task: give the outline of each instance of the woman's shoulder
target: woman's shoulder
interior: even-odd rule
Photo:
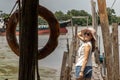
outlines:
[[[89,42],[91,41],[87,42],[86,41],[85,46],[92,46],[91,42]]]

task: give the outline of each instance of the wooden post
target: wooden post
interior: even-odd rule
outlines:
[[[69,39],[67,37],[67,43],[66,48],[67,46],[67,51],[69,54]]]
[[[71,80],[71,74],[73,63],[73,44],[74,46],[73,41],[74,43],[73,39],[70,46],[70,49],[68,57],[68,61],[67,72],[66,71],[67,75],[67,79],[65,80]]]
[[[61,72],[60,80],[66,80],[65,77],[65,70],[66,66],[67,56],[68,52],[64,52],[63,59],[62,58],[63,62],[62,60]]]
[[[119,49],[118,36],[118,24],[117,23],[113,23],[112,27],[113,25],[112,32],[112,38],[113,52],[113,58],[114,62],[113,69],[114,73],[113,71],[114,79],[115,80],[119,80]]]
[[[76,59],[77,47],[77,35],[78,25],[76,23],[75,28],[75,35],[73,39],[73,63],[75,63]]]
[[[75,39],[77,39],[77,35],[78,25],[76,23],[75,28]]]
[[[88,16],[87,18],[87,26],[86,24],[87,28],[89,23],[88,22]]]
[[[38,50],[38,27],[37,29],[38,23],[37,25],[38,21],[38,12],[37,12],[39,0],[22,0],[22,17],[20,29],[20,53],[19,68],[19,80],[35,80],[35,64],[37,56]]]
[[[92,11],[92,25],[96,31],[97,33],[97,22],[96,17],[97,19],[96,15],[96,11],[95,6],[96,8],[96,2],[95,2],[92,0],[91,1],[91,5],[92,9],[91,7]]]
[[[71,21],[72,31],[72,37],[74,37],[74,30],[73,19],[71,17]]]
[[[98,0],[98,5],[100,20],[101,26],[103,39],[105,54],[106,63],[107,71],[107,80],[114,80],[112,74],[113,76],[112,69],[112,65],[113,67],[112,60],[112,49],[110,43],[111,43],[110,40],[111,39],[109,31],[109,26],[107,13],[106,8],[106,0]]]
[[[100,64],[99,57],[100,51],[99,53],[98,44],[97,40],[98,41],[97,28],[98,28],[97,25],[97,21],[96,17],[97,19],[96,15],[96,11],[95,6],[96,8],[96,2],[95,2],[92,0],[91,1],[91,5],[92,9],[91,7],[92,11],[92,25],[95,30],[96,30],[96,34],[95,34],[97,41],[96,39],[96,47],[93,58],[95,58],[92,60],[95,60],[95,63]]]

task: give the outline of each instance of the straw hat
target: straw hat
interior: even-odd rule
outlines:
[[[90,27],[86,28],[82,30],[81,31],[81,32],[88,31],[92,34],[93,39],[96,40],[95,33],[96,35],[96,32],[94,28]]]
[[[90,27],[86,29],[89,30],[91,32],[92,36],[94,39],[95,41],[96,39],[96,35],[95,37],[96,32],[94,28]]]

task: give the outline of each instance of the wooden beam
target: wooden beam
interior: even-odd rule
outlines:
[[[97,33],[97,20],[96,17],[97,19],[96,14],[96,7],[95,9],[96,5],[96,2],[92,1],[94,0],[91,0],[91,4],[92,16],[92,25],[96,31]]]
[[[98,2],[98,6],[100,19],[101,27],[102,31],[103,41],[105,53],[106,64],[107,70],[107,79],[110,80],[114,80],[112,74],[113,76],[112,69],[112,65],[113,67],[112,60],[112,51],[110,39],[111,39],[109,29],[108,17],[106,9],[106,0],[97,0]]]
[[[92,61],[95,61],[95,63],[100,64],[99,57],[100,53],[98,47],[98,41],[97,28],[98,28],[97,24],[97,20],[96,17],[97,19],[96,14],[96,7],[95,9],[96,5],[96,2],[92,0],[91,0],[91,4],[92,16],[92,27],[96,30],[96,34],[95,35],[97,40],[96,41],[96,48],[94,53],[95,53],[93,57],[95,59]]]
[[[78,40],[77,35],[78,29],[78,25],[76,23],[75,28],[75,36],[73,38],[73,63],[77,62],[76,61],[77,49],[78,49],[77,45],[78,47],[78,42],[77,38]]]
[[[118,24],[117,23],[113,23],[112,27],[113,25],[112,32],[112,38],[113,52],[113,58],[114,62],[113,69],[114,73],[113,71],[114,79],[115,80],[119,80],[119,48],[118,35]]]
[[[88,16],[72,16],[72,18],[88,18]]]
[[[73,63],[73,49],[74,41],[72,40],[70,45],[70,49],[68,57],[68,64],[66,72],[67,74],[67,79],[65,80],[71,80],[71,74]]]
[[[37,25],[38,21],[38,12],[37,12],[39,0],[22,0],[22,14],[21,18],[22,17],[20,29],[20,55],[19,70],[19,80],[35,80],[35,64],[37,56],[38,50],[38,29],[37,31],[38,27],[37,29],[38,23]]]
[[[67,60],[68,52],[64,52],[63,58],[62,61],[63,59],[62,63],[61,70],[60,80],[66,80],[65,73],[66,75],[65,71],[66,65],[67,61],[66,63]]]
[[[76,19],[86,18],[86,22],[87,20],[86,24],[87,28],[88,26],[88,18],[90,17],[86,16],[72,16],[72,20],[73,19],[77,18]]]

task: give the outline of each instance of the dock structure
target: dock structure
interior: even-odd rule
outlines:
[[[20,40],[19,38],[20,44],[20,53],[19,68],[19,72],[18,79],[21,80],[35,80],[36,75],[35,74],[36,71],[37,75],[37,80],[40,80],[39,75],[39,74],[36,69],[38,69],[38,41],[37,28],[38,18],[37,20],[38,14],[38,1],[40,0],[22,0],[22,8],[19,8],[23,11],[19,13],[20,17]],[[104,49],[103,60],[104,61],[100,62],[100,51],[99,47],[100,43],[97,42],[102,42],[100,39],[99,41],[99,36],[96,34],[97,39],[96,44],[96,49],[92,56],[93,66],[93,72],[92,79],[90,80],[120,80],[120,75],[119,70],[120,72],[119,65],[119,52],[118,29],[118,25],[117,23],[113,23],[111,29],[112,27],[112,31],[111,34],[109,28],[109,23],[106,8],[106,0],[97,0],[98,4],[98,8],[99,12],[101,30],[103,41],[103,45]],[[76,80],[75,73],[75,65],[77,56],[77,52],[79,45],[79,41],[77,37],[77,35],[78,25],[73,26],[72,24],[73,27],[71,28],[75,27],[75,32],[71,31],[73,32],[72,40],[69,47],[69,41],[67,38],[67,52],[64,52],[61,70],[60,79],[61,80]],[[95,29],[97,33],[97,21],[96,16],[95,5],[96,3],[92,0],[91,0],[92,12],[92,25]],[[82,16],[84,17],[78,16],[80,17],[71,17],[74,18],[86,18],[87,20],[87,28],[88,26],[88,17],[86,16]],[[51,46],[49,46],[45,48],[46,52],[46,48],[49,50],[52,49]],[[34,10],[34,12],[31,12],[31,10]],[[57,29],[55,32],[59,32]],[[53,41],[53,39],[48,40],[51,41]],[[45,56],[43,53],[41,56]],[[52,51],[47,51],[49,52],[50,52],[49,55]],[[53,31],[55,29],[54,27]],[[54,45],[57,46],[57,45],[58,44]],[[46,55],[47,57],[48,53]],[[54,36],[53,38],[55,39]],[[31,38],[32,36],[32,40]],[[50,47],[49,49],[48,48],[49,47]]]
[[[113,29],[112,34],[113,34],[111,37],[109,29],[109,24],[106,8],[106,0],[98,0],[98,6],[100,18],[101,27],[102,31],[103,41],[105,53],[105,64],[107,73],[106,78],[106,80],[119,80],[119,52],[118,48],[119,50],[118,41],[118,25],[113,25]],[[114,33],[116,30],[116,36]],[[113,45],[117,44],[116,45],[116,46]],[[117,54],[117,58],[116,56]]]
[[[118,25],[117,23],[113,23],[112,28],[111,26],[112,30],[112,32],[111,34],[109,30],[110,26],[109,28],[109,23],[106,10],[106,0],[97,0],[98,4],[99,14],[101,27],[101,31],[103,40],[104,53],[103,54],[103,60],[101,64],[100,59],[100,46],[99,46],[102,41],[100,40],[98,35],[96,34],[97,39],[96,44],[96,49],[93,55],[92,54],[93,64],[93,72],[92,79],[90,80],[120,80],[119,69],[119,51],[118,34]],[[63,53],[66,54],[66,58],[64,58],[63,57],[64,66],[65,64],[64,69],[63,71],[63,67],[61,71],[61,72],[65,74],[61,74],[62,76],[63,77],[59,80],[75,80],[75,60],[77,56],[76,56],[78,45],[78,41],[76,36],[77,30],[77,26],[75,26],[75,33],[73,35],[72,40],[70,44],[69,51],[67,53]],[[92,17],[93,23],[92,21],[93,26],[97,32],[97,22],[95,9],[95,5],[96,3],[92,0],[91,0],[92,10]],[[67,58],[67,59],[65,63],[64,60],[65,59]]]
[[[21,24],[22,26],[20,28],[20,41],[23,41],[21,42],[20,43],[20,55],[21,53],[20,57],[19,70],[19,80],[35,80],[35,62],[36,64],[35,59],[37,58],[36,56],[38,52],[38,48],[37,44],[38,44],[37,38],[38,40],[37,31],[37,21],[38,23],[37,19],[38,15],[37,17],[37,12],[38,0],[25,0],[27,1],[21,0],[23,1],[22,5],[23,3],[22,10],[22,17],[21,15],[22,20]],[[34,12],[31,12],[31,10],[34,10]],[[33,45],[32,46],[32,47],[29,46]],[[32,41],[31,39],[32,36]]]

